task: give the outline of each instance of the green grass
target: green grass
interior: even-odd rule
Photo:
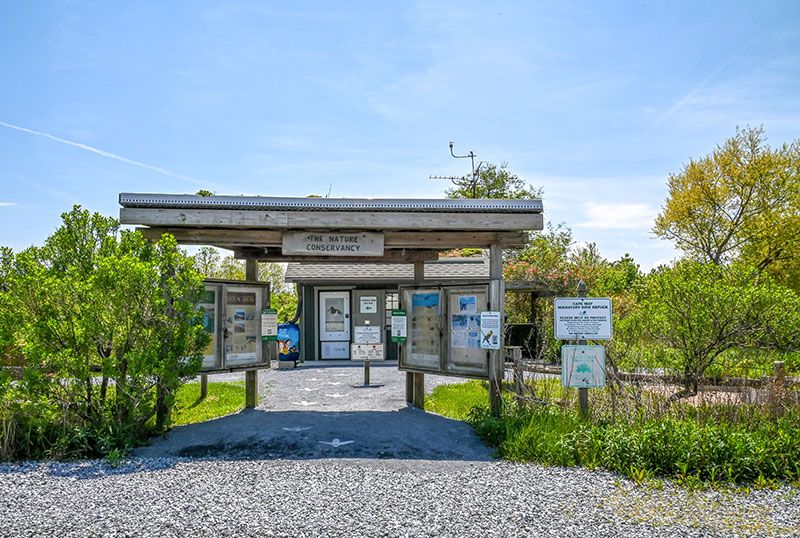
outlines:
[[[760,408],[753,406],[733,415],[725,409],[691,413],[679,406],[656,417],[643,413],[622,415],[613,420],[601,414],[588,420],[581,418],[573,407],[551,404],[526,407],[511,404],[500,418],[488,412],[486,383],[471,381],[467,383],[437,387],[426,401],[426,407],[440,414],[469,422],[486,442],[497,449],[502,458],[515,461],[537,462],[548,465],[602,468],[623,473],[638,483],[657,477],[666,477],[691,487],[729,483],[744,483],[759,487],[786,481],[800,486],[800,411],[790,408],[782,418],[775,419]],[[545,385],[539,388],[554,389]]]
[[[431,394],[425,398],[425,410],[462,421],[467,420],[469,413],[475,405],[488,405],[488,386],[486,382],[475,380],[455,385],[441,385],[434,388]]]
[[[172,415],[172,426],[200,422],[236,412],[244,408],[245,404],[245,398],[244,381],[231,382],[208,383],[208,396],[204,399],[200,399],[200,383],[191,383],[181,386],[176,397],[176,408]]]

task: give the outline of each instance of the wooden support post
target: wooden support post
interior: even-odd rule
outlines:
[[[413,398],[413,405],[420,410],[424,410],[425,391],[424,374],[420,373],[413,373],[413,389],[414,393]]]
[[[245,281],[258,281],[258,264],[257,260],[253,259],[247,259],[246,262],[245,273],[246,271]]]
[[[365,360],[364,363],[364,386],[369,386],[370,384],[370,364],[369,360]]]
[[[246,400],[245,404],[246,408],[255,408],[258,404],[258,392],[257,388],[258,382],[258,370],[248,370],[245,372],[246,376]]]
[[[589,415],[588,388],[578,388],[578,401],[581,417],[587,418]],[[586,297],[587,288],[584,282],[581,280],[578,285],[578,297]],[[584,340],[577,340],[577,345],[586,345],[588,341]]]
[[[493,243],[490,247],[489,311],[500,311],[501,328],[504,322],[504,291],[502,269],[502,248],[498,245]],[[500,341],[500,350],[489,350],[489,391],[491,412],[498,417],[502,409],[502,383],[504,375],[503,336],[501,330]]]
[[[522,348],[518,346],[512,346],[514,347],[505,348],[511,351],[515,384],[515,390],[518,397],[521,398],[525,396],[524,373],[521,362],[522,354]]]
[[[784,361],[773,361],[773,372],[769,398],[773,413],[776,417],[781,415],[783,405],[783,401],[785,393],[785,365]]]
[[[200,384],[200,398],[204,400],[207,396],[208,392],[208,377],[205,373],[200,376],[201,377]]]
[[[412,404],[419,409],[424,409],[424,374],[407,372],[406,377],[406,398],[407,402]],[[414,264],[414,285],[420,285],[424,283],[424,261],[416,261]],[[411,345],[410,341],[405,345]]]

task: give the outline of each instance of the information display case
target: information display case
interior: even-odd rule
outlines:
[[[204,352],[201,373],[238,370],[269,366],[270,350],[274,353],[274,345],[261,339],[261,313],[263,308],[269,305],[270,297],[269,284],[235,281],[205,280],[206,291],[198,306],[204,317],[203,324],[205,329],[211,336],[211,341]]]
[[[474,285],[470,286],[430,286],[401,289],[401,306],[407,314],[407,340],[401,344],[399,369],[419,373],[430,373],[470,378],[488,379],[489,356],[487,350],[481,348],[480,314],[488,309],[488,285]]]

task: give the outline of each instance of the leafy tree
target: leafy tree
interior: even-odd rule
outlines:
[[[206,278],[213,278],[235,280],[246,280],[246,262],[229,256],[222,257],[217,249],[213,247],[202,247],[194,256],[196,269]],[[258,280],[271,283],[271,292],[277,293],[285,290],[285,267],[279,263],[258,263]]]
[[[143,438],[149,431],[151,418],[158,429],[168,426],[172,396],[182,381],[197,371],[207,339],[194,306],[202,290],[201,278],[192,268],[192,260],[179,251],[172,236],[165,236],[156,244],[145,241],[138,232],[125,231],[118,235],[118,222],[76,207],[62,216],[64,223],[40,248],[32,247],[15,255],[4,250],[1,264],[3,284],[0,288],[0,318],[15,320],[0,333],[9,355],[21,357],[24,375],[4,401],[13,403],[18,422],[29,429],[19,438],[33,445],[17,447],[22,455],[35,456],[31,451],[39,450],[51,454],[91,455]]]
[[[235,280],[246,280],[246,261],[236,259],[231,256],[225,256],[222,259],[213,277],[210,275],[205,275],[212,278],[216,278]]]
[[[736,347],[775,347],[793,339],[784,333],[785,342],[778,342],[775,337],[789,316],[796,320],[800,302],[797,295],[783,287],[775,285],[771,279],[740,263],[724,266],[687,260],[682,260],[673,267],[662,266],[656,269],[645,279],[637,291],[640,309],[636,314],[641,325],[653,339],[675,352],[684,387],[673,399],[697,394],[698,381],[723,352]],[[797,344],[795,332],[793,345]]]
[[[221,260],[220,252],[215,247],[203,246],[194,256],[195,266],[199,273],[208,278],[219,278],[216,276],[218,272]]]
[[[479,170],[475,179],[471,177],[458,180],[454,180],[455,187],[446,189],[445,193],[448,198],[477,198],[500,199],[533,199],[541,197],[541,190],[534,188],[526,183],[516,175],[508,172],[506,162],[499,165],[485,163]]]
[[[740,258],[760,270],[769,269],[772,274],[797,287],[800,279],[800,266],[797,261],[800,257],[800,140],[774,149],[765,144],[763,128],[741,129],[712,153],[698,160],[691,160],[680,172],[669,176],[669,195],[661,212],[656,218],[654,233],[661,238],[672,240],[692,258],[720,265]]]
[[[595,292],[600,296],[620,295],[631,291],[642,276],[639,266],[627,252],[620,259],[609,264],[605,264],[604,270],[598,275],[595,285]]]
[[[543,288],[557,295],[563,295],[573,291],[579,280],[583,280],[591,290],[594,286],[594,281],[606,262],[599,253],[595,244],[591,243],[573,251],[573,238],[572,231],[562,223],[556,226],[548,222],[547,231],[533,234],[528,245],[504,264],[504,279],[511,281],[532,281],[541,283]]]

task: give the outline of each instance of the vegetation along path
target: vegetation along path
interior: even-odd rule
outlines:
[[[464,424],[404,407],[403,375],[391,364],[372,367],[373,388],[360,387],[362,371],[358,366],[340,365],[262,373],[265,395],[259,408],[197,425],[175,428],[169,436],[141,449],[116,469],[98,460],[67,463],[0,464],[0,535],[5,536],[355,536],[572,536],[591,537],[634,536],[797,536],[800,532],[800,495],[796,489],[737,491],[690,491],[665,483],[640,486],[609,472],[492,461],[490,455]],[[449,380],[429,377],[428,386]]]

